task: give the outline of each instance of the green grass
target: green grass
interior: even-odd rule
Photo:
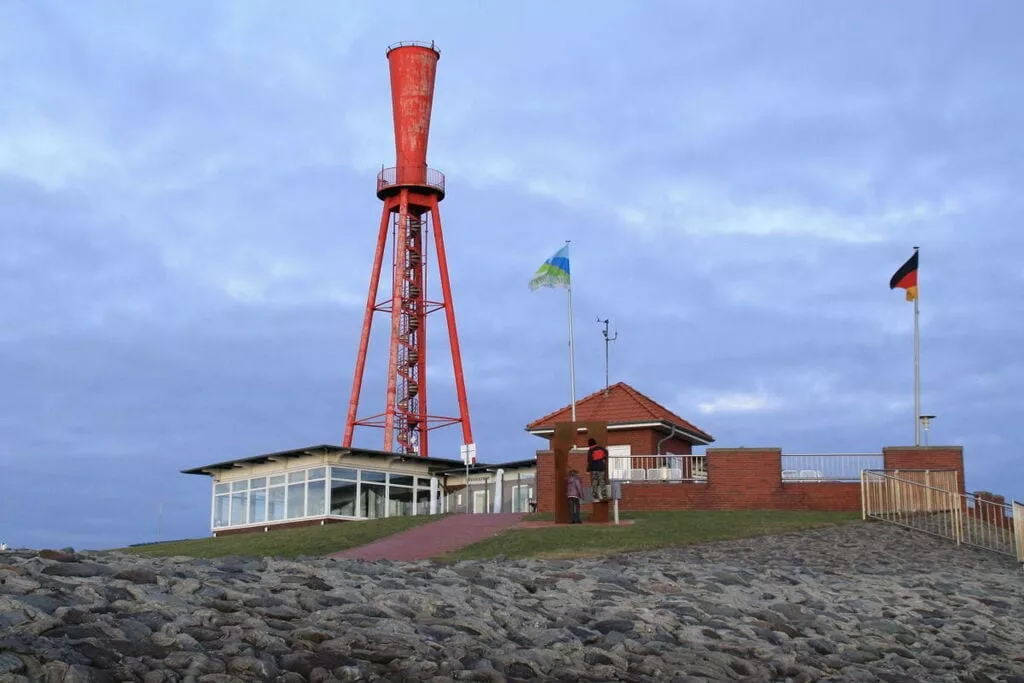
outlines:
[[[447,554],[437,559],[447,562],[471,559],[485,559],[494,557],[563,559],[595,556],[794,531],[859,521],[861,513],[766,511],[688,511],[684,512],[639,512],[622,515],[622,519],[634,519],[634,524],[618,526],[567,525],[547,528],[513,529],[484,541]],[[553,515],[530,515],[531,518],[549,518]]]
[[[373,520],[273,530],[269,532],[256,532],[162,543],[118,549],[117,551],[147,556],[185,556],[199,558],[210,558],[232,556],[295,558],[301,556],[322,556],[372,542],[380,538],[429,522],[440,520],[442,516],[407,516]]]

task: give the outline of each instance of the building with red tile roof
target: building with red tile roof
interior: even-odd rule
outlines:
[[[608,423],[609,445],[630,445],[634,453],[654,454],[661,451],[679,454],[690,454],[694,445],[707,445],[714,442],[714,438],[709,434],[624,382],[619,382],[606,389],[602,389],[576,402],[576,421],[603,421]],[[532,434],[549,439],[553,436],[555,423],[571,421],[571,404],[559,409],[528,424],[525,429]]]

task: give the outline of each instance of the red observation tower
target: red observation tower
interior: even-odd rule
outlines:
[[[355,426],[383,427],[383,450],[427,457],[430,430],[461,423],[464,444],[472,443],[471,426],[439,206],[445,195],[445,178],[438,170],[427,168],[426,159],[437,62],[441,56],[434,44],[403,42],[390,46],[386,52],[389,64],[396,149],[396,167],[382,169],[377,178],[377,197],[384,202],[353,381],[343,446],[351,448]],[[458,418],[430,415],[427,400],[427,315],[443,310],[446,318],[459,410]],[[369,417],[358,418],[360,395],[374,313],[390,313],[390,341],[385,411]],[[438,302],[427,297],[428,235],[432,231],[442,297]],[[389,231],[392,236],[391,298],[378,302],[378,292]]]

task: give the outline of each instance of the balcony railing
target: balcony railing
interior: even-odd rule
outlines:
[[[445,176],[440,171],[423,166],[400,166],[381,169],[377,177],[377,191],[378,195],[385,193],[391,188],[408,187],[414,187],[429,188],[440,193],[443,198],[445,191]]]
[[[783,482],[804,482],[811,481],[848,482],[861,481],[861,470],[874,470],[884,468],[884,458],[882,454],[870,453],[847,453],[845,454],[802,454],[782,455],[781,460],[782,467],[781,478]]]
[[[614,455],[609,457],[609,476],[611,480],[623,482],[677,482],[686,481],[706,483],[708,479],[707,455]],[[817,482],[858,482],[862,471],[882,468],[883,455],[868,453],[849,453],[845,454],[807,454],[782,456],[781,479],[784,483]]]
[[[643,455],[609,456],[609,477],[611,481],[630,482],[681,482],[686,481],[707,483],[707,460],[705,455]]]

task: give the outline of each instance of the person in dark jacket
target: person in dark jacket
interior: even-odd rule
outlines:
[[[608,471],[608,450],[602,446],[598,445],[594,438],[589,438],[588,442],[587,469],[590,473],[593,501],[598,502],[607,499]]]
[[[582,523],[580,512],[583,495],[583,487],[582,482],[577,471],[574,468],[569,475],[567,483],[567,495],[569,506],[570,522],[572,524]]]

